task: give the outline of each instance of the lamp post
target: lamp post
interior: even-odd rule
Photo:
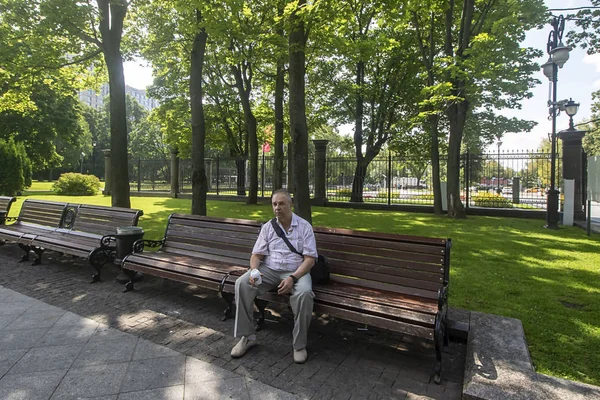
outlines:
[[[81,152],[80,167],[80,173],[83,174],[83,165],[85,154],[84,152]]]
[[[566,46],[562,43],[565,21],[564,17],[561,15],[557,17],[553,17],[551,24],[553,29],[549,33],[547,45],[548,61],[542,65],[542,69],[545,76],[550,80],[551,84],[552,98],[548,102],[550,116],[552,120],[551,147],[551,167],[550,188],[547,195],[547,212],[546,219],[547,223],[546,227],[552,229],[558,229],[558,192],[556,189],[556,118],[559,107],[557,103],[557,83],[558,69],[562,67],[568,59],[571,48]]]
[[[500,148],[502,144],[503,143],[499,140],[498,139],[497,145],[498,149],[497,172],[497,193],[500,194],[501,194],[500,183]]]

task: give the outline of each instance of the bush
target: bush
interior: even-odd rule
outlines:
[[[482,207],[505,208],[512,208],[513,206],[511,200],[502,196],[498,194],[482,193],[471,197],[475,205],[475,206]]]
[[[66,173],[61,175],[59,179],[54,183],[52,189],[56,194],[61,195],[83,196],[96,195],[100,187],[100,181],[95,175],[86,175],[78,173]]]
[[[23,143],[16,143],[11,137],[8,141],[0,139],[0,195],[8,195],[12,196],[20,193],[27,187],[31,186],[32,178],[32,173],[31,162],[28,157]]]

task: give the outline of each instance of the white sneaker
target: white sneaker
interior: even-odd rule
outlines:
[[[243,336],[239,342],[235,345],[231,352],[231,356],[234,358],[238,358],[243,356],[246,352],[249,349],[254,346],[258,344],[258,343],[257,339],[253,340],[249,340],[246,336]]]
[[[293,354],[293,358],[295,363],[301,364],[306,362],[307,358],[307,351],[306,349],[296,350],[294,348]]]

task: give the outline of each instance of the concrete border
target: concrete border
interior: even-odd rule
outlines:
[[[545,400],[556,399],[583,400],[600,399],[600,387],[539,374],[534,371],[521,320],[476,312],[470,312],[468,336],[462,399],[467,400],[498,400],[510,399]]]

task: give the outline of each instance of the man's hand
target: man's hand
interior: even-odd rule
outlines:
[[[286,277],[288,278],[283,279],[278,286],[278,294],[282,295],[283,294],[290,294],[292,290],[294,285],[294,280],[290,277]]]

